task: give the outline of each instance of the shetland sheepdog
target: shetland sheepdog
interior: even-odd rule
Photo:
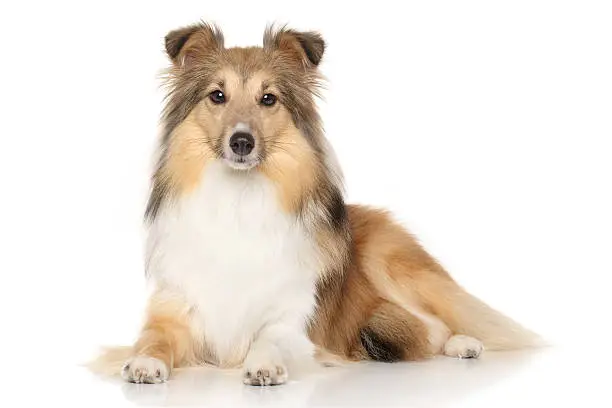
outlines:
[[[324,135],[316,104],[322,79],[318,68],[326,47],[320,33],[270,28],[265,31],[262,47],[225,48],[222,32],[211,24],[201,23],[171,31],[165,38],[165,48],[172,65],[167,72],[169,90],[163,115],[163,130],[145,218],[147,226],[146,276],[152,285],[145,321],[134,346],[110,350],[93,364],[99,367],[114,367],[113,360],[122,360],[115,370],[127,381],[138,383],[166,382],[174,368],[207,364],[241,368],[244,384],[262,386],[284,384],[295,369],[330,355],[345,361],[371,360],[389,362],[424,359],[439,354],[459,358],[478,358],[484,350],[505,350],[537,345],[539,337],[467,293],[417,241],[384,210],[344,203],[342,177],[333,152]]]

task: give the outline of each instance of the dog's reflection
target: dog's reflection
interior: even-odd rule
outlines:
[[[329,368],[320,373],[313,374],[300,380],[294,380],[283,386],[265,387],[254,387],[242,385],[239,371],[224,371],[213,368],[184,369],[177,372],[168,383],[155,385],[123,383],[122,390],[127,400],[143,406],[209,406],[213,407],[268,406],[290,407],[295,406],[340,406],[361,407],[418,405],[431,406],[446,406],[451,405],[508,377],[516,374],[533,362],[544,351],[487,353],[479,360],[458,360],[440,357],[431,361],[389,364],[377,363],[360,363],[344,367]]]

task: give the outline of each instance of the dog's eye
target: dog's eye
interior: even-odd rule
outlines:
[[[216,104],[222,104],[226,102],[225,96],[223,92],[219,90],[215,90],[209,94],[209,97],[212,102]]]
[[[277,100],[277,98],[275,95],[271,94],[264,94],[260,102],[261,104],[267,106],[271,106],[275,104]]]

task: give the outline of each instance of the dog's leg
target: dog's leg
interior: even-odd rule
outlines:
[[[193,342],[186,319],[185,305],[155,296],[150,301],[146,322],[134,347],[132,357],[125,362],[122,371],[122,377],[127,381],[137,383],[147,383],[151,384],[164,382],[168,379],[171,369],[182,362],[191,351]]]
[[[252,344],[243,364],[243,382],[248,385],[260,386],[277,385],[285,383],[288,378],[287,360],[291,360],[303,358],[312,359],[314,355],[314,347],[308,338],[304,330],[293,325],[285,325],[281,322],[262,328]]]

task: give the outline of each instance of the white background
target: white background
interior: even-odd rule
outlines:
[[[278,406],[548,406],[560,402],[602,407],[609,403],[612,246],[612,15],[609,1],[564,1],[334,2],[248,1],[138,2],[4,2],[0,8],[0,104],[0,353],[0,406],[43,405],[109,407],[155,404],[267,405]],[[209,372],[186,375],[164,386],[140,386],[102,381],[77,366],[104,344],[128,344],[136,334],[145,298],[143,269],[142,220],[162,99],[157,73],[167,65],[162,40],[167,31],[203,19],[216,22],[224,29],[227,45],[260,45],[264,26],[272,21],[287,22],[294,28],[319,30],[329,42],[322,69],[330,82],[321,106],[327,133],[336,149],[346,177],[349,201],[390,207],[466,288],[549,339],[556,346],[538,353],[487,354],[481,361],[470,362],[441,359],[420,364],[372,365],[267,390],[245,388],[232,373]]]

